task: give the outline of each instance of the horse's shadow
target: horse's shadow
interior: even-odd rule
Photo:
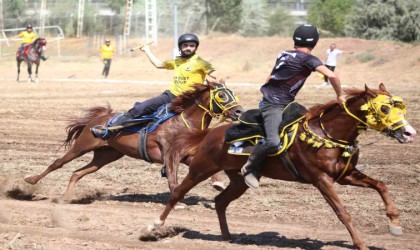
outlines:
[[[257,234],[232,234],[233,240],[229,242],[232,244],[245,245],[255,245],[261,247],[293,248],[309,250],[314,250],[321,249],[326,246],[333,246],[343,248],[354,249],[354,246],[344,241],[322,241],[314,239],[306,238],[297,239],[289,238],[282,236],[277,232],[264,232]],[[181,237],[194,240],[199,239],[209,241],[222,241],[222,235],[205,234],[200,232],[187,229]],[[384,250],[383,248],[369,247],[370,250]]]
[[[105,195],[100,197],[99,200],[107,200],[114,201],[144,203],[155,203],[165,205],[168,201],[170,195],[169,191],[164,193],[148,194],[135,194],[113,195]],[[189,206],[196,205],[200,204],[207,208],[214,209],[209,203],[214,203],[214,199],[209,199],[199,196],[189,196],[182,200],[183,203]]]

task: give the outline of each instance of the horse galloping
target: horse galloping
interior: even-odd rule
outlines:
[[[290,160],[283,160],[284,155],[268,156],[261,168],[260,176],[287,181],[294,181],[314,185],[321,193],[327,202],[333,209],[339,219],[346,227],[352,238],[353,244],[359,249],[368,249],[357,232],[351,221],[351,217],[346,210],[334,188],[334,182],[344,185],[348,185],[371,188],[379,193],[385,205],[386,213],[390,220],[389,225],[390,232],[395,235],[402,235],[402,230],[399,220],[399,212],[391,197],[387,187],[383,182],[374,179],[360,172],[356,167],[359,152],[356,141],[360,129],[370,128],[396,139],[401,143],[413,142],[416,133],[415,129],[405,120],[405,105],[400,97],[392,97],[381,83],[378,90],[373,90],[365,86],[365,90],[349,89],[345,90],[350,97],[341,106],[335,101],[322,105],[315,106],[304,116],[291,123],[295,125],[295,129],[290,129],[290,133],[294,133],[289,143],[283,144]],[[247,160],[246,156],[227,152],[230,146],[225,141],[225,133],[232,125],[224,125],[216,128],[186,133],[181,132],[179,136],[170,138],[171,144],[166,155],[179,157],[183,155],[195,154],[189,166],[189,171],[180,185],[175,188],[164,210],[154,224],[148,226],[149,231],[163,225],[172,208],[190,190],[199,183],[220,170],[224,170],[231,182],[226,189],[215,198],[215,205],[222,234],[225,240],[231,238],[226,217],[226,209],[231,202],[239,197],[248,189],[240,170]],[[182,144],[183,151],[178,151]],[[168,166],[172,163],[168,161]]]
[[[163,142],[168,133],[178,134],[178,130],[165,131],[164,128],[183,126],[193,129],[204,129],[208,127],[213,117],[219,118],[220,123],[226,119],[235,120],[242,112],[243,108],[238,104],[236,95],[222,83],[215,83],[209,82],[206,84],[197,84],[193,85],[193,90],[184,93],[173,100],[170,109],[178,115],[173,116],[157,127],[153,132],[149,133],[142,144],[139,140],[139,133],[123,130],[111,135],[110,138],[105,141],[93,136],[90,129],[99,124],[106,124],[108,120],[115,116],[110,107],[96,107],[90,108],[85,116],[73,119],[71,124],[67,125],[67,138],[64,142],[64,145],[72,145],[69,151],[62,157],[56,160],[40,174],[24,178],[26,182],[34,185],[51,172],[60,168],[65,164],[89,152],[93,151],[94,155],[90,163],[74,172],[71,177],[67,188],[64,195],[67,196],[71,193],[77,181],[86,175],[95,172],[110,163],[119,159],[125,155],[138,159],[161,164],[165,162],[162,154]],[[169,187],[171,192],[178,183],[177,178],[179,161],[188,165],[190,159],[179,159],[178,163],[166,168]],[[145,155],[140,152],[142,150],[147,154]]]
[[[38,76],[38,71],[40,63],[41,58],[46,48],[47,41],[43,38],[37,38],[32,44],[25,46],[22,50],[17,52],[16,56],[17,66],[17,80],[19,83],[20,68],[21,62],[25,61],[27,65],[28,74],[29,74],[28,82],[38,82],[39,81]],[[35,81],[32,78],[32,67],[34,63],[36,65],[35,74]]]

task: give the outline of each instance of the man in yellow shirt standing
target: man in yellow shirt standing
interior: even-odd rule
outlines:
[[[103,72],[102,70],[102,75],[106,78],[108,77],[110,69],[112,58],[115,51],[115,49],[113,45],[111,45],[111,43],[109,39],[105,39],[105,44],[101,46],[100,51],[100,57],[102,58],[104,65]]]
[[[157,96],[142,102],[136,102],[132,108],[118,117],[113,124],[113,126],[118,126],[131,119],[146,115],[150,115],[157,111],[159,107],[172,101],[177,96],[184,92],[192,89],[191,86],[196,83],[204,83],[206,75],[216,80],[215,71],[210,62],[204,60],[195,53],[199,45],[199,38],[194,34],[187,33],[180,36],[178,40],[178,47],[181,55],[174,60],[162,61],[155,56],[147,45],[146,45],[140,49],[145,53],[152,64],[157,68],[161,69],[174,70],[174,75],[173,80],[168,89],[161,94]],[[92,133],[96,136],[104,140],[108,139],[109,133],[105,130],[92,128]]]

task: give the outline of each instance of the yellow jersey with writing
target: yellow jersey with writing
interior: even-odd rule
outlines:
[[[101,55],[102,59],[112,59],[113,54],[115,51],[115,50],[114,46],[110,45],[109,46],[105,45],[102,45],[100,51],[101,51]]]
[[[176,96],[177,96],[188,90],[192,90],[192,85],[196,83],[203,83],[206,75],[216,70],[214,68],[210,62],[206,61],[200,57],[196,54],[191,57],[187,59],[178,56],[175,60],[168,60],[163,62],[165,68],[169,70],[174,70],[174,76],[173,81],[169,87],[169,91]]]
[[[33,32],[22,31],[22,32],[18,34],[19,35],[17,36],[22,38],[22,43],[25,44],[29,44],[33,43],[33,42],[37,37],[37,35]]]

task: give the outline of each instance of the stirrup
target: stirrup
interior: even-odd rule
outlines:
[[[94,136],[99,138],[103,140],[106,140],[109,136],[109,131],[108,127],[101,125],[97,125],[93,127],[90,130]]]

